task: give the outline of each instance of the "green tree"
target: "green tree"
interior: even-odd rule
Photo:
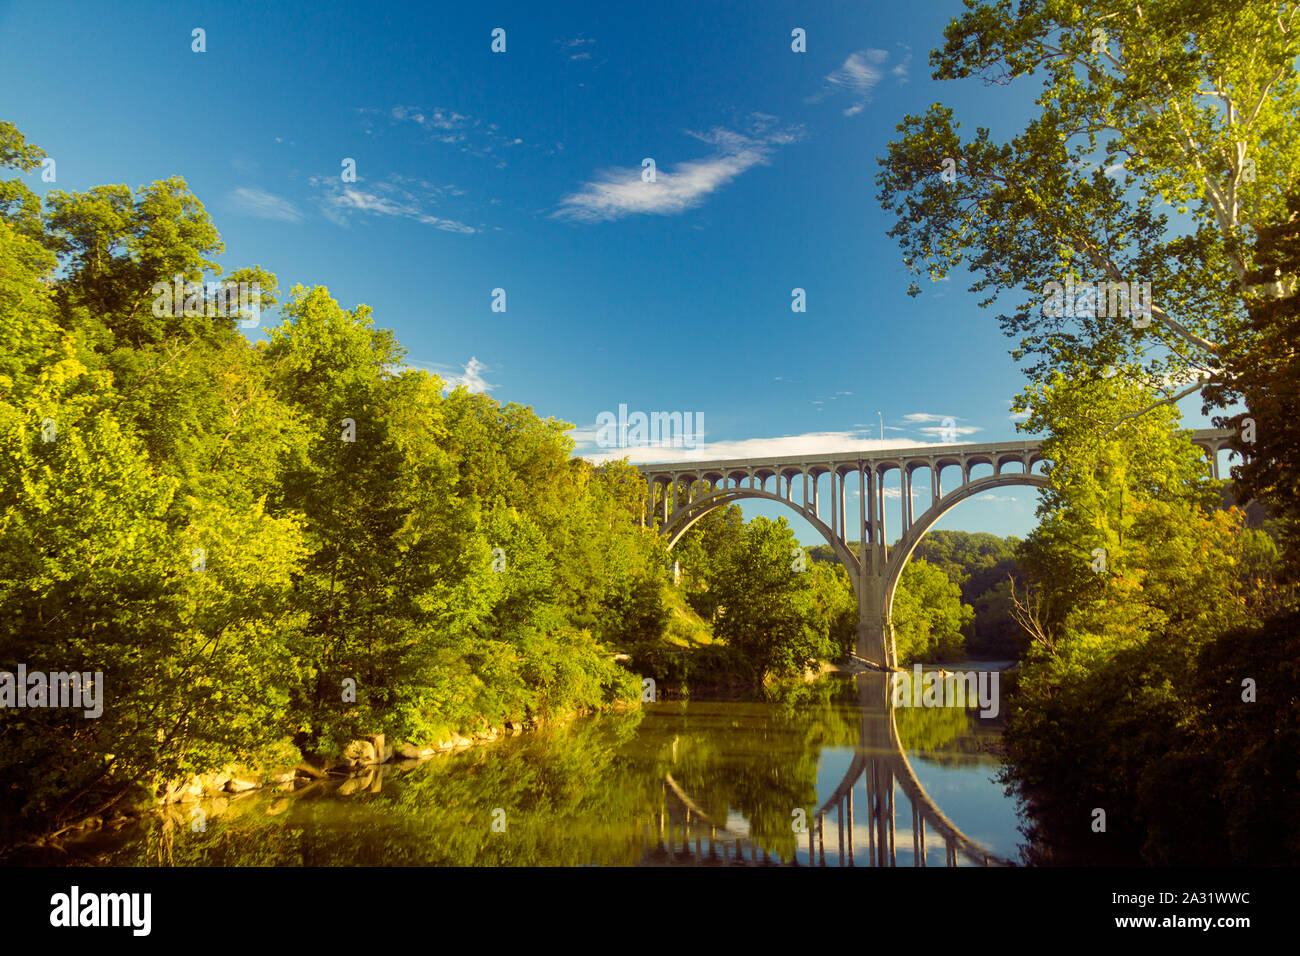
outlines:
[[[1026,297],[1000,319],[1035,383],[1047,382],[1052,372],[1093,375],[1120,366],[1154,392],[1153,402],[1170,402],[1209,382],[1226,383],[1239,367],[1223,361],[1247,332],[1247,304],[1255,292],[1253,240],[1261,226],[1286,219],[1286,197],[1300,177],[1300,154],[1282,145],[1300,140],[1300,92],[1296,70],[1300,47],[1295,7],[1266,0],[1094,0],[1024,4],[967,0],[967,11],[945,29],[945,45],[930,55],[936,80],[956,80],[977,75],[997,86],[1042,76],[1036,108],[1022,132],[1000,143],[983,127],[964,137],[952,109],[936,103],[924,116],[907,115],[881,164],[879,199],[898,219],[890,234],[900,239],[908,268],[938,278],[965,263],[989,306],[1005,291]],[[1150,323],[1083,309],[1073,315],[1043,307],[1046,284],[1067,279],[1151,283]],[[1279,296],[1294,280],[1274,277],[1267,293]]]
[[[912,558],[904,568],[895,594],[892,616],[896,652],[899,664],[909,664],[915,661],[931,661],[950,660],[961,657],[965,652],[964,631],[973,619],[974,611],[970,606],[962,603],[960,589],[943,570],[920,559]]]
[[[1020,630],[1010,612],[1009,577],[1020,577],[1020,569],[1017,551],[1021,541],[1015,537],[1001,538],[991,534],[943,530],[936,530],[928,533],[917,546],[914,556],[940,568],[961,588],[961,601],[972,606],[974,613],[965,633],[967,650],[978,655],[1018,657],[1021,649],[1019,638]]]
[[[773,521],[759,516],[745,525],[742,543],[710,568],[709,590],[719,602],[714,633],[729,644],[755,675],[799,673],[815,660],[832,654],[827,618],[818,613],[814,580],[808,571],[796,571],[797,540],[784,518]]]
[[[365,306],[344,311],[323,288],[296,288],[268,342],[252,345],[238,331],[243,314],[160,308],[155,283],[196,282],[219,270],[220,237],[199,200],[175,177],[137,190],[115,185],[39,199],[15,180],[0,191],[0,669],[103,672],[104,714],[38,708],[0,724],[0,826],[5,836],[62,825],[133,791],[237,761],[298,760],[290,735],[311,753],[333,758],[349,736],[376,731],[429,743],[450,728],[473,730],[506,718],[543,717],[635,698],[637,680],[617,664],[606,642],[663,628],[663,547],[652,530],[639,527],[644,485],[626,463],[596,467],[574,459],[567,425],[460,389],[446,396],[438,378],[402,365],[402,349]],[[0,165],[29,170],[44,155],[8,124],[0,124]],[[276,306],[276,278],[258,266],[230,272],[231,278],[261,285],[260,307]],[[355,682],[355,702],[343,694],[346,679]]]
[[[1245,409],[1216,419],[1216,424],[1234,429],[1236,449],[1244,455],[1244,462],[1233,469],[1238,499],[1245,502],[1257,497],[1266,501],[1278,519],[1287,554],[1290,577],[1294,582],[1300,574],[1300,363],[1293,344],[1300,338],[1300,219],[1300,188],[1289,197],[1286,216],[1257,230],[1254,273],[1249,277],[1256,292],[1249,301],[1249,328],[1241,338],[1231,343],[1223,358],[1226,379],[1206,388],[1206,400],[1224,408],[1236,400],[1244,401]],[[1277,286],[1284,290],[1281,296],[1271,293]]]
[[[4,809],[9,827],[53,826],[124,797],[134,784],[149,784],[273,746],[292,726],[284,705],[298,669],[297,646],[280,635],[297,633],[291,580],[302,554],[302,531],[295,516],[270,514],[264,500],[274,481],[276,403],[245,401],[232,412],[232,393],[214,382],[213,368],[255,366],[251,346],[233,333],[234,318],[184,323],[153,315],[148,291],[164,270],[203,267],[220,242],[197,201],[177,179],[132,194],[122,187],[48,196],[46,209],[18,183],[7,183],[0,232],[0,302],[6,359],[0,370],[0,427],[4,430],[0,516],[0,666],[11,671],[21,662],[33,670],[102,673],[103,714],[90,719],[71,709],[36,709],[4,724]],[[42,154],[7,125],[0,133],[4,163],[26,169]],[[253,467],[249,482],[209,476],[222,468]],[[155,390],[168,375],[166,400]]]
[[[1221,508],[1186,433],[1176,429],[1176,411],[1166,405],[1112,427],[1123,409],[1147,405],[1150,394],[1124,375],[1098,381],[1060,376],[1036,395],[1029,427],[1052,428],[1043,450],[1052,463],[1039,509],[1040,525],[1027,540],[1021,555],[1034,596],[1016,595],[1016,612],[1033,639],[1003,738],[1008,757],[1007,781],[1027,800],[1033,824],[1034,860],[1064,862],[1094,861],[1099,842],[1080,839],[1092,807],[1109,807],[1105,860],[1134,862],[1157,812],[1150,799],[1141,802],[1160,761],[1181,745],[1206,704],[1196,691],[1197,657],[1222,634],[1275,611],[1282,596],[1271,579],[1276,551],[1265,534],[1245,528],[1241,510]]]

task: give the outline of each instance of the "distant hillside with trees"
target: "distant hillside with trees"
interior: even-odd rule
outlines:
[[[985,532],[937,530],[929,532],[917,547],[904,570],[895,599],[893,615],[900,662],[906,662],[904,644],[927,660],[942,660],[962,656],[990,659],[1019,658],[1028,641],[1011,615],[1010,578],[1020,579],[1016,554],[1021,542],[1016,536],[1001,537]],[[838,563],[828,544],[808,547],[809,558],[818,563]],[[934,574],[937,570],[955,587],[950,597]],[[922,612],[931,618],[927,627],[917,616]]]

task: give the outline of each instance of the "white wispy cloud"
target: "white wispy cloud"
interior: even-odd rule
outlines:
[[[349,225],[355,215],[404,218],[445,231],[463,234],[473,234],[479,230],[461,221],[432,214],[427,207],[437,203],[443,194],[461,195],[454,187],[436,187],[431,184],[395,176],[379,183],[344,183],[336,176],[318,176],[310,178],[311,185],[321,190],[320,205],[326,218],[338,225]]]
[[[256,187],[238,187],[227,195],[227,203],[233,210],[255,218],[286,222],[300,222],[303,218],[302,213],[288,200]]]
[[[946,428],[942,426],[928,426],[917,429],[921,434],[937,439],[939,443],[952,444],[954,440],[978,433],[981,429],[975,426],[958,425],[950,428]]]
[[[591,59],[591,53],[589,47],[595,44],[595,39],[579,36],[571,39],[556,41],[562,48],[570,60],[586,60]]]
[[[376,125],[385,120],[389,126],[413,125],[424,132],[432,142],[453,147],[466,154],[492,161],[497,168],[503,168],[507,165],[503,154],[510,148],[524,144],[522,139],[504,134],[498,125],[448,107],[424,107],[397,105],[385,109],[361,108],[357,110],[368,133],[374,132]]]
[[[432,134],[437,141],[453,144],[464,142],[472,130],[481,124],[471,116],[459,113],[452,109],[438,107],[426,108],[397,105],[386,110],[380,109],[364,108],[357,110],[364,118],[385,117],[395,124],[411,123]]]
[[[902,84],[906,83],[909,78],[909,67],[912,55],[908,47],[902,61],[891,68],[890,73]]]
[[[902,415],[902,421],[908,425],[915,427],[917,432],[925,436],[935,439],[941,443],[953,443],[955,439],[975,434],[981,430],[979,426],[957,424],[964,420],[955,416],[919,412]]]
[[[702,461],[820,454],[918,447],[943,442],[928,442],[907,438],[873,438],[861,431],[852,430],[811,432],[797,435],[724,441],[704,441],[696,448],[683,448],[648,446],[606,449],[595,446],[597,430],[594,426],[572,429],[569,434],[575,439],[577,453],[595,463],[627,457],[631,463],[665,463],[677,461]]]
[[[871,100],[874,89],[885,76],[885,65],[889,59],[889,53],[884,50],[868,48],[851,53],[841,66],[826,76],[823,88],[809,98],[807,102],[816,102],[841,93],[847,94],[852,101],[843,111],[844,115],[851,116],[862,112]],[[907,81],[911,56],[910,52],[889,71],[901,83]]]
[[[711,154],[700,159],[681,162],[669,168],[657,167],[655,182],[642,181],[642,166],[602,170],[596,177],[562,199],[553,217],[588,223],[615,220],[637,214],[674,215],[698,206],[709,196],[752,168],[767,163],[775,148],[797,141],[801,134],[797,129],[769,130],[770,118],[761,117],[758,129],[748,135],[718,127],[707,133],[687,133],[714,148]]]
[[[463,367],[461,374],[449,380],[449,384],[453,387],[463,385],[472,393],[486,393],[497,386],[486,381],[483,373],[489,370],[487,366],[472,355]]]
[[[929,494],[930,488],[928,484],[914,482],[912,486],[913,498],[918,504]],[[886,499],[894,499],[901,500],[902,496],[902,491],[900,487],[894,487],[886,486],[883,490],[883,494]],[[893,477],[897,479],[896,472]]]
[[[490,372],[490,367],[473,356],[461,366],[455,366],[411,360],[407,359],[403,364],[408,367],[432,372],[442,379],[447,389],[451,390],[463,384],[472,393],[488,393],[497,386],[488,382],[485,377],[485,373]]]

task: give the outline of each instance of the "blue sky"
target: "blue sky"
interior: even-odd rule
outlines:
[[[1007,405],[1024,384],[991,311],[979,309],[960,275],[907,297],[908,277],[875,197],[876,162],[904,114],[943,100],[964,122],[1009,137],[1022,124],[1034,90],[930,81],[927,56],[960,3],[750,3],[386,5],[381,13],[364,4],[80,4],[0,3],[0,113],[57,161],[55,185],[27,177],[37,192],[183,176],[208,209],[226,241],[225,268],[262,264],[282,286],[324,284],[346,308],[366,302],[407,348],[409,363],[575,424],[580,453],[603,454],[593,443],[597,414],[627,407],[703,414],[707,458],[759,455],[771,450],[867,447],[890,445],[937,442],[941,419],[952,416],[962,441],[1017,438]],[[1029,490],[1006,489],[962,504],[941,526],[1024,535],[1032,526],[1034,498]],[[807,53],[791,51],[791,30],[805,29]],[[806,313],[791,312],[792,289],[806,290]],[[656,183],[641,182],[644,158],[655,159]],[[206,53],[192,52],[194,28],[205,30]],[[505,29],[505,53],[490,50],[495,28]],[[506,311],[492,312],[493,289],[505,289]],[[343,182],[342,163],[356,162],[356,182]]]

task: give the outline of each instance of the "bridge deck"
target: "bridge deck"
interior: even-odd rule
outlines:
[[[791,455],[750,458],[673,461],[640,464],[636,466],[644,475],[709,471],[745,471],[753,469],[796,468],[811,466],[857,468],[879,463],[896,462],[902,459],[927,462],[933,459],[961,458],[1033,454],[1041,449],[1042,439],[1022,439],[985,443],[932,444],[895,448],[864,448],[825,453],[821,452]],[[1236,433],[1228,429],[1201,429],[1192,431],[1192,441],[1197,444],[1219,446]]]

